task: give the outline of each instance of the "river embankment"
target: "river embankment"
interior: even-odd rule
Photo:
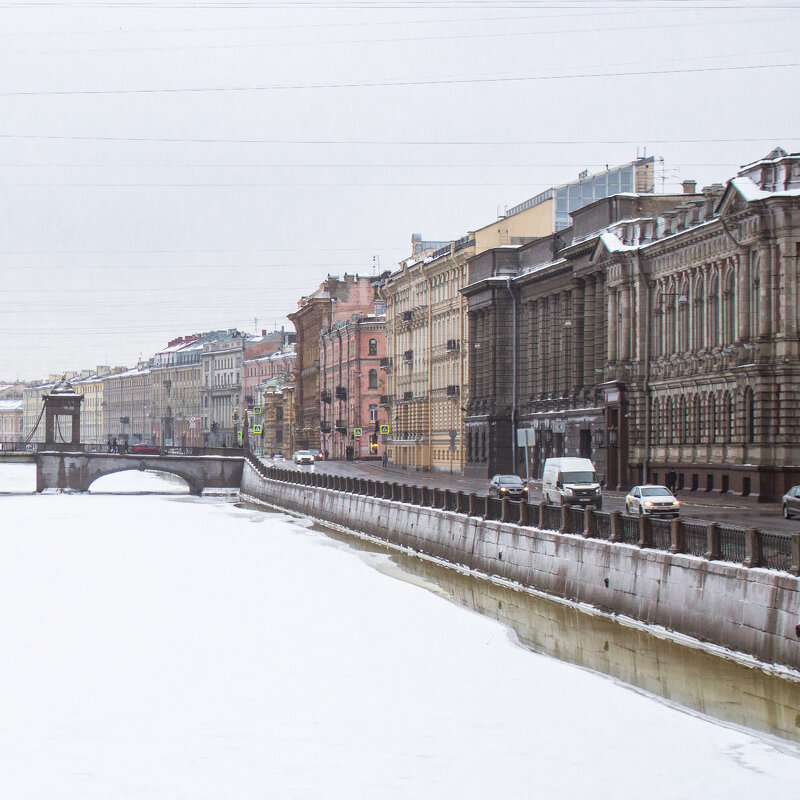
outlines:
[[[324,485],[277,470],[262,469],[248,461],[245,465],[241,491],[245,497],[329,523],[451,565],[490,576],[662,628],[753,657],[763,662],[800,670],[800,582],[797,577],[785,572],[701,558],[695,555],[570,534],[405,501],[409,492],[360,492],[354,483],[324,481]]]

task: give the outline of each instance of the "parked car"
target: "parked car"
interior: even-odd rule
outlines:
[[[315,459],[313,454],[307,450],[299,450],[294,453],[293,459],[295,463],[299,465],[306,464],[314,464]]]
[[[158,446],[151,444],[140,443],[129,446],[129,452],[133,454],[159,454],[160,450]]]
[[[782,496],[782,506],[783,516],[785,519],[789,519],[796,514],[800,516],[800,486],[795,486],[786,491],[788,492]]]
[[[507,497],[520,500],[528,498],[528,488],[519,476],[515,475],[501,475],[499,474],[492,477],[489,487],[489,492],[490,496],[502,498]]]
[[[274,453],[272,457],[274,461],[284,461],[285,459],[283,454],[278,452],[279,453]]]
[[[545,502],[566,505],[579,504],[583,506],[592,505],[597,509],[602,509],[602,500],[601,489],[593,463],[590,459],[574,457],[547,458],[544,464],[542,482],[542,492]]]
[[[633,487],[625,498],[625,508],[630,514],[644,515],[678,517],[680,510],[680,503],[667,487],[658,485],[644,485]]]

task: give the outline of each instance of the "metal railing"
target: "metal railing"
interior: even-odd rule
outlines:
[[[670,520],[654,518],[650,520],[650,538],[649,545],[655,549],[670,550],[672,541],[671,524]]]
[[[784,534],[694,521],[668,520],[646,517],[642,519],[617,512],[592,511],[589,518],[585,509],[572,507],[567,509],[547,504],[504,502],[499,498],[448,490],[324,473],[309,472],[268,466],[248,450],[241,451],[253,468],[265,479],[369,496],[389,501],[406,503],[501,521],[505,512],[507,524],[519,524],[523,519],[525,526],[559,532],[564,524],[567,532],[615,542],[624,542],[663,551],[683,552],[691,555],[800,574],[800,533]]]
[[[577,507],[569,507],[567,514],[567,528],[566,532],[574,534],[583,534],[585,527],[585,513],[583,508]]]

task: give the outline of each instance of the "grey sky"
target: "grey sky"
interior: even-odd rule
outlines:
[[[469,1],[367,2],[0,2],[0,289],[2,296],[0,380],[37,378],[61,370],[134,363],[140,353],[147,357],[175,336],[215,328],[261,329],[286,322],[286,314],[329,273],[371,273],[375,257],[386,270],[408,254],[412,231],[431,239],[453,239],[494,220],[498,207],[510,206],[581,172],[632,160],[642,148],[665,159],[664,188],[673,190],[682,178],[721,182],[777,144],[796,151],[800,137],[798,87],[800,2],[781,2]]]

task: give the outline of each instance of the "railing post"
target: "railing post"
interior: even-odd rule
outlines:
[[[789,570],[793,575],[800,575],[800,533],[795,532],[791,534],[792,540],[791,548],[792,552],[791,562]]]
[[[490,515],[490,498],[488,494],[484,498],[484,508],[483,515],[484,519],[489,519]]]
[[[561,509],[561,518],[560,527],[558,532],[562,534],[567,532],[569,527],[569,510],[570,506],[566,504],[562,504]]]
[[[595,509],[591,506],[587,506],[584,511],[584,533],[583,531],[584,538],[590,538],[595,536],[596,530],[596,524],[594,514]]]
[[[442,507],[443,510],[449,510],[451,493],[449,489],[445,488],[443,492],[443,496]]]
[[[538,528],[543,529],[547,511],[547,504],[544,500],[539,503],[539,513]]]
[[[501,501],[501,522],[509,522],[509,504],[510,502],[508,497],[503,497]]]
[[[670,531],[671,535],[671,542],[670,553],[682,553],[686,551],[685,538],[685,529],[682,520],[676,518],[671,521]]]
[[[472,492],[468,494],[468,516],[478,516],[478,497],[476,493]]]
[[[762,564],[761,539],[759,529],[751,528],[745,531],[745,538],[746,556],[743,564],[748,567],[757,567]]]
[[[713,522],[707,525],[706,534],[707,532],[707,550],[705,557],[709,560],[718,560],[720,557],[720,538],[718,524]]]
[[[610,534],[609,541],[614,542],[620,541],[622,537],[622,515],[620,511],[612,511],[609,516],[610,530]]]
[[[520,501],[519,508],[519,515],[518,524],[521,526],[527,525],[528,521],[528,502],[524,499]]]
[[[641,548],[649,547],[651,542],[651,518],[645,514],[640,514],[639,519],[639,539],[637,544]]]

